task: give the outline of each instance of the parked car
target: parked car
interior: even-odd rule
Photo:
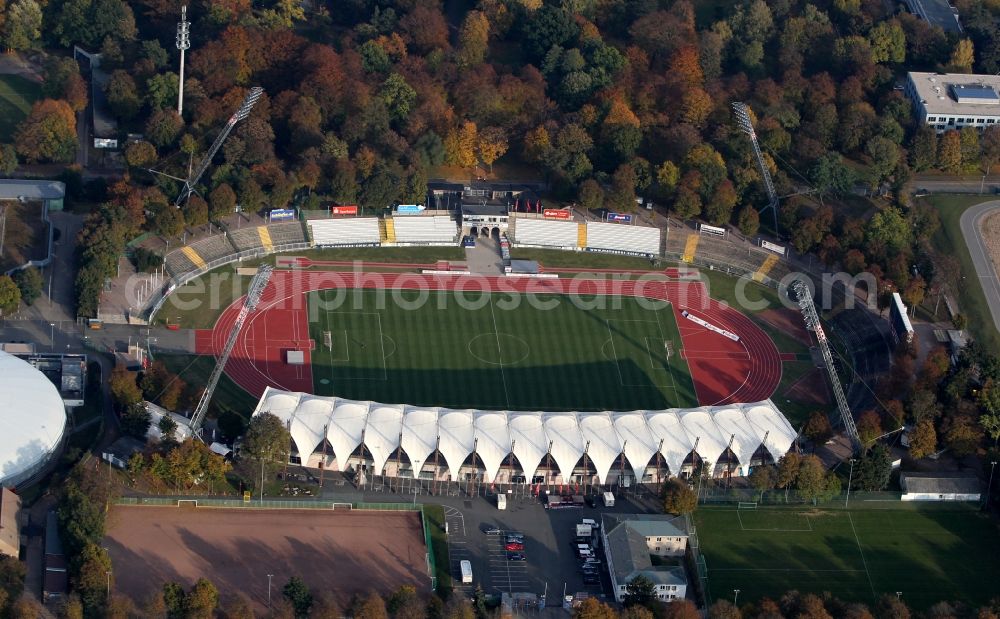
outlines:
[[[509,543],[524,543],[524,535],[519,533],[511,533],[509,531],[506,535],[505,541]]]
[[[523,553],[515,552],[508,552],[506,556],[508,561],[525,561],[526,557]]]
[[[467,236],[463,237],[462,244],[463,247],[469,247],[471,248],[476,246],[476,242],[475,237],[469,235],[465,235]]]
[[[510,542],[505,544],[504,549],[507,551],[524,551],[524,544],[517,542]]]
[[[484,532],[485,534],[490,535],[498,535],[503,533],[504,531],[501,529],[497,527],[488,527]]]

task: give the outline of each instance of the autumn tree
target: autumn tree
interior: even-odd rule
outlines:
[[[374,592],[370,592],[362,596],[357,596],[351,609],[351,615],[356,619],[388,619],[388,613],[384,601],[381,596]]]
[[[705,209],[705,214],[710,224],[717,226],[722,226],[728,223],[732,217],[732,212],[738,198],[735,190],[731,181],[725,178],[717,187],[711,199],[708,203]]]
[[[954,130],[949,130],[940,136],[938,143],[937,163],[938,167],[945,171],[956,173],[961,172],[962,159],[961,140],[959,132]]]
[[[183,121],[174,108],[156,110],[149,118],[145,126],[145,137],[154,145],[161,148],[172,145],[178,137],[183,126]]]
[[[972,39],[964,38],[957,41],[948,63],[950,72],[965,73],[971,73],[973,64],[975,60],[974,49]]]
[[[773,489],[777,482],[777,471],[775,467],[770,465],[760,465],[753,467],[749,477],[750,485],[760,493],[760,501],[762,501],[764,492]]]
[[[811,414],[802,431],[804,435],[816,444],[821,444],[825,442],[833,436],[833,431],[827,415],[822,411],[816,411]]]
[[[929,417],[925,417],[920,420],[909,434],[909,444],[910,456],[915,459],[920,459],[934,453],[937,448],[937,435],[934,427],[933,420]]]
[[[881,425],[881,419],[879,415],[875,410],[870,409],[861,413],[857,420],[857,429],[862,444],[867,446],[874,442],[876,438],[882,435],[884,431]]]
[[[475,166],[477,162],[476,155],[476,149],[478,134],[476,124],[471,121],[464,121],[460,127],[451,129],[445,140],[446,160],[448,164],[468,168]]]
[[[780,458],[777,464],[777,469],[776,486],[780,489],[784,489],[787,502],[788,490],[794,485],[799,474],[802,460],[798,453],[793,452],[789,452]]]
[[[130,143],[126,146],[124,155],[126,163],[130,166],[135,167],[144,168],[156,161],[157,155],[156,148],[150,143],[144,140],[138,140]]]
[[[8,7],[2,30],[4,47],[11,50],[25,50],[35,47],[40,38],[43,19],[41,6],[34,0],[14,0]]]
[[[78,63],[72,58],[53,56],[46,61],[42,91],[43,95],[49,98],[66,100],[75,112],[80,112],[86,108],[88,100],[87,85],[81,76]]]
[[[753,237],[759,231],[760,225],[760,216],[758,211],[752,206],[748,204],[741,209],[738,217],[737,226],[741,232],[748,237]]]
[[[477,150],[480,158],[486,165],[490,166],[491,174],[493,170],[493,163],[507,152],[509,146],[507,132],[500,127],[487,127],[477,134]]]
[[[579,186],[578,199],[581,205],[586,209],[592,211],[596,210],[602,207],[604,203],[604,191],[598,182],[593,179],[588,179]]]
[[[136,116],[142,106],[142,101],[135,81],[129,73],[120,69],[112,72],[104,86],[105,97],[111,112],[121,120],[130,120]]]
[[[473,10],[468,12],[460,28],[458,38],[459,47],[457,53],[459,64],[466,67],[472,67],[481,64],[484,60],[487,52],[490,27],[489,20],[482,11]]]
[[[237,197],[235,192],[228,183],[220,183],[209,195],[209,218],[215,222],[233,213],[237,203]]]
[[[76,120],[74,112],[66,102],[61,100],[45,99],[35,103],[27,117],[18,128],[14,137],[14,143],[18,156],[31,163],[44,162],[55,162],[62,163],[74,161],[77,147]]]
[[[602,602],[595,597],[588,597],[580,605],[573,609],[572,615],[573,619],[618,619],[618,613],[606,604]]]
[[[21,302],[21,292],[17,285],[9,275],[0,275],[0,317],[10,315],[16,312]]]
[[[664,511],[671,514],[688,514],[694,511],[697,506],[697,497],[694,491],[684,482],[676,478],[672,478],[664,487]]]
[[[73,558],[73,562],[77,567],[73,570],[76,576],[72,578],[73,590],[79,595],[84,607],[92,612],[105,604],[107,591],[107,582],[110,577],[113,583],[112,566],[108,552],[97,543],[91,543],[84,546],[79,556]]]

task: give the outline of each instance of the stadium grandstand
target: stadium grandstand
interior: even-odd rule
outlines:
[[[378,218],[348,217],[346,218],[324,219],[309,220],[308,225],[313,244],[318,247],[342,247],[375,246],[380,245],[380,231]]]
[[[239,252],[261,250],[269,252],[288,244],[307,242],[301,223],[295,222],[275,223],[263,226],[252,226],[228,231],[229,239]]]
[[[699,408],[620,412],[562,412],[556,413],[467,410],[374,403],[284,391],[268,387],[262,396],[253,414],[272,413],[290,429],[293,462],[310,467],[344,471],[362,468],[377,475],[404,476],[441,481],[465,481],[486,473],[481,481],[506,483],[543,477],[545,483],[625,483],[624,477],[657,484],[669,475],[688,477],[699,460],[712,464],[715,475],[744,475],[757,463],[777,461],[791,446],[797,433],[772,401]]]
[[[225,234],[220,234],[207,237],[175,250],[167,254],[165,261],[166,268],[170,274],[175,276],[196,270],[203,269],[211,262],[234,254],[236,249]]]
[[[579,224],[574,221],[560,221],[518,216],[516,222],[514,244],[518,246],[570,249],[576,249],[579,245],[580,235]]]
[[[416,244],[452,244],[457,243],[459,228],[453,215],[408,215],[406,216],[398,216],[391,218],[396,243],[401,245]]]
[[[586,249],[592,251],[628,254],[632,255],[637,254],[652,257],[659,255],[660,251],[660,228],[615,223],[589,222],[586,225]]]

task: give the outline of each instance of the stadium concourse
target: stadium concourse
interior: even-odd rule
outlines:
[[[620,484],[620,475],[633,475],[636,480],[660,482],[660,469],[649,464],[662,458],[672,475],[688,474],[694,463],[693,452],[702,460],[744,476],[755,462],[779,459],[790,447],[798,433],[770,400],[749,404],[654,411],[610,412],[564,412],[554,413],[468,410],[384,404],[284,391],[268,387],[253,414],[272,413],[284,421],[289,429],[298,462],[308,467],[346,471],[361,467],[386,476],[411,475],[415,478],[457,481],[484,474],[484,483],[511,483],[515,477],[547,484],[590,483],[593,475],[599,484]],[[556,467],[541,465],[548,454]],[[626,474],[623,457],[630,463]]]

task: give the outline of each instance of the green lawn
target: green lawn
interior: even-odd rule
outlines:
[[[973,509],[955,506],[948,509],[918,508],[898,503],[899,509],[854,509],[850,511],[802,508],[742,510],[730,508],[701,508],[694,514],[702,551],[707,563],[709,588],[713,599],[731,599],[733,589],[740,589],[740,600],[752,601],[766,596],[776,599],[784,592],[792,589],[820,594],[827,591],[845,600],[872,603],[879,595],[900,593],[909,606],[922,610],[939,601],[962,601],[974,606],[986,604],[996,593],[996,574],[1000,573],[1000,540],[996,523]]]
[[[20,122],[27,116],[34,102],[41,97],[41,84],[16,75],[0,75],[0,141],[11,142],[15,131]]]
[[[963,212],[972,206],[994,199],[990,197],[957,195],[931,195],[923,199],[940,213],[941,226],[932,239],[935,249],[943,254],[955,256],[959,259],[964,280],[962,285],[957,287],[958,301],[961,312],[968,318],[968,331],[989,350],[1000,350],[1000,336],[995,327],[960,227],[960,218]]]
[[[248,393],[234,383],[224,372],[220,379],[209,408],[209,416],[217,417],[226,410],[232,411],[244,418],[249,418],[257,403],[256,398],[251,397]],[[201,386],[205,385],[215,365],[214,357],[206,355],[183,355],[156,353],[155,359],[163,362],[170,371],[176,374],[187,383]]]
[[[444,531],[445,525],[445,517],[443,507],[439,505],[428,505],[423,506],[425,520],[430,530],[431,543],[435,566],[435,574],[437,581],[437,588],[440,593],[450,591],[452,584],[450,569],[450,556],[447,536]]]
[[[351,307],[324,307],[326,301],[338,297],[337,291],[310,292],[310,307],[318,307],[310,324],[310,335],[317,344],[311,359],[316,393],[356,399],[466,408],[528,410],[624,410],[695,406],[696,400],[688,368],[680,354],[681,340],[670,308],[666,303],[627,298],[601,297],[583,300],[608,306],[582,309],[562,295],[537,295],[535,304],[523,297],[515,308],[507,295],[467,295],[461,306],[453,293],[433,293],[420,307],[406,307],[420,292],[407,293],[402,303],[381,291],[365,290],[346,295]],[[666,356],[664,342],[670,342],[674,354]]]

